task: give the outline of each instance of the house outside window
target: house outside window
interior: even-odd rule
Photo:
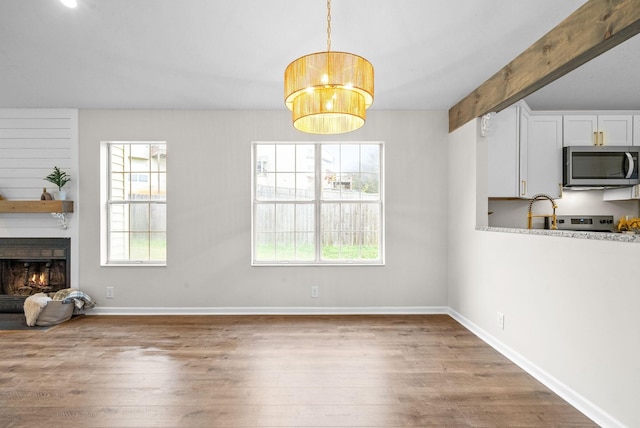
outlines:
[[[166,183],[167,178],[166,159],[166,142],[107,142],[106,146],[107,152],[105,169],[106,173],[106,246],[102,247],[106,251],[105,264],[166,264]]]
[[[256,162],[256,174],[262,176],[264,176],[267,172],[267,160],[265,159],[257,159]]]
[[[291,143],[257,142],[253,144],[252,217],[252,265],[334,265],[339,264],[384,265],[383,144],[379,142],[337,143]]]

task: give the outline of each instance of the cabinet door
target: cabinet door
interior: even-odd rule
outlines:
[[[640,146],[640,115],[637,115],[633,116],[633,145],[636,146]]]
[[[600,115],[598,118],[598,131],[602,133],[600,137],[604,142],[603,145],[614,146],[629,146],[633,144],[632,131],[633,127],[632,126],[633,116],[629,115]]]
[[[488,197],[518,197],[519,138],[518,133],[518,112],[520,108],[516,106],[512,106],[498,113],[490,119],[489,132],[487,136],[488,158]]]
[[[563,130],[563,118],[559,115],[531,115],[528,119],[528,126],[521,125],[521,184],[522,188],[521,197],[530,198],[537,194],[546,194],[555,198],[562,196],[562,152]]]
[[[565,115],[563,118],[563,146],[593,146],[595,143],[594,135],[598,130],[598,115]]]
[[[622,146],[629,146],[633,144],[632,132],[633,130],[633,116],[629,115],[565,115],[563,118],[563,146],[588,146],[597,145]]]

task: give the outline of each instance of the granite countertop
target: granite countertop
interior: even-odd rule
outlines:
[[[584,239],[598,240],[622,242],[640,243],[640,234],[630,233],[618,233],[598,232],[578,231],[558,230],[536,229],[509,228],[481,226],[476,226],[476,230],[493,232],[512,233],[561,237]]]

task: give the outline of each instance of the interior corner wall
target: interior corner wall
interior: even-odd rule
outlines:
[[[325,308],[348,308],[369,311],[432,307],[446,308],[447,299],[446,270],[446,222],[447,112],[369,111],[365,127],[347,134],[327,136],[303,134],[292,128],[289,111],[203,111],[81,110],[79,116],[81,217],[80,222],[80,287],[98,301],[97,309],[104,311],[168,308],[178,313],[195,308],[224,311],[239,308],[249,312],[253,310],[321,310]],[[385,170],[386,266],[251,267],[251,145],[251,141],[385,141]],[[104,141],[150,141],[167,141],[168,188],[167,193],[168,261],[166,267],[104,267],[100,265],[100,144]],[[114,287],[115,299],[105,299],[106,286]],[[319,286],[319,298],[310,298],[311,285]]]
[[[512,351],[567,392],[564,397],[574,398],[574,404],[603,426],[640,426],[637,398],[640,394],[640,312],[637,307],[640,302],[640,244],[493,232],[476,230],[476,207],[487,199],[486,184],[476,180],[487,176],[481,169],[487,168],[485,143],[476,131],[478,125],[473,121],[449,135],[449,270],[449,305],[451,309],[505,348]],[[497,312],[504,313],[504,331],[497,326]]]

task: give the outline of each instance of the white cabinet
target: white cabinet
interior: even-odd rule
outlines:
[[[629,187],[606,189],[603,193],[603,201],[617,201],[640,200],[640,185],[636,185]],[[633,115],[633,146],[640,146],[640,115]]]
[[[528,199],[540,192],[553,197],[560,197],[562,190],[562,115],[537,115],[532,113],[525,104],[519,103],[496,114],[490,121],[488,140],[488,196],[495,198],[523,198]]]
[[[520,119],[520,197],[529,198],[541,193],[556,198],[562,197],[562,159],[563,121],[561,115],[544,115],[530,114],[523,110]]]
[[[633,115],[614,115],[580,114],[578,115],[564,115],[563,120],[564,130],[563,134],[564,138],[563,146],[588,146],[597,145],[620,146],[629,146],[633,144]]]
[[[489,129],[487,137],[488,155],[488,196],[499,198],[514,198],[519,197],[519,115],[520,107],[516,105],[503,110],[492,117],[489,122]]]

